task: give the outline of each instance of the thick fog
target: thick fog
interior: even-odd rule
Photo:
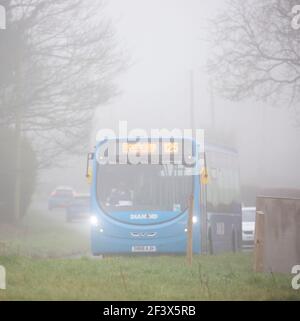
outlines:
[[[277,106],[251,99],[235,102],[231,102],[220,97],[217,91],[211,90],[209,77],[206,66],[210,55],[210,42],[209,23],[224,6],[223,2],[219,1],[200,2],[195,0],[185,1],[146,1],[130,0],[125,2],[120,0],[112,0],[106,9],[116,28],[117,38],[128,53],[129,68],[117,80],[120,93],[107,104],[98,108],[93,121],[93,131],[91,135],[91,150],[94,143],[97,131],[103,128],[117,129],[120,120],[128,120],[128,128],[190,128],[191,80],[191,71],[193,75],[194,96],[193,102],[196,127],[214,131],[220,135],[229,135],[231,144],[240,152],[241,185],[250,185],[259,189],[282,188],[300,189],[300,173],[298,166],[300,159],[300,130],[296,123],[294,110],[287,107],[288,103]],[[75,178],[73,169],[68,176],[64,170],[58,174],[60,178],[73,183],[84,184],[82,167],[74,165],[82,179]]]
[[[300,263],[299,212],[300,188],[300,2],[296,0],[63,0],[0,0],[0,300],[112,300],[270,300],[299,299]],[[179,138],[161,134],[150,141],[153,130],[194,130],[189,137]],[[131,130],[139,129],[147,134],[138,141],[128,139]],[[113,131],[116,139],[99,140]],[[146,160],[131,164],[130,157]],[[120,129],[125,123],[128,131],[121,134]]]

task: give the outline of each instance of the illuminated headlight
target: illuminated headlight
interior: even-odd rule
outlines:
[[[195,225],[198,221],[198,218],[195,216],[193,216],[192,220]]]
[[[96,226],[98,225],[99,221],[97,217],[97,216],[94,215],[90,217],[90,221],[91,225]]]

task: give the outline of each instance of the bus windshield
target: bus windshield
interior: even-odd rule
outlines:
[[[109,164],[107,165],[98,165],[97,176],[97,197],[99,205],[106,213],[110,214],[114,212],[127,211],[167,211],[182,212],[187,209],[188,200],[193,188],[193,182],[192,169],[182,165],[174,164],[155,165],[147,164],[133,165]]]

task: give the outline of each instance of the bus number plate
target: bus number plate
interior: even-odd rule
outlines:
[[[142,246],[132,246],[132,252],[156,252],[156,246],[150,245],[146,245]]]

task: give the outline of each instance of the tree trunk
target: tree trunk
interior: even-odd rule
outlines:
[[[14,222],[18,222],[20,220],[21,216],[20,200],[21,198],[21,146],[21,142],[22,138],[21,133],[21,111],[19,107],[17,110],[16,118],[15,131],[16,140],[15,142],[16,146],[15,167],[15,181],[14,202],[14,214],[13,218]]]

